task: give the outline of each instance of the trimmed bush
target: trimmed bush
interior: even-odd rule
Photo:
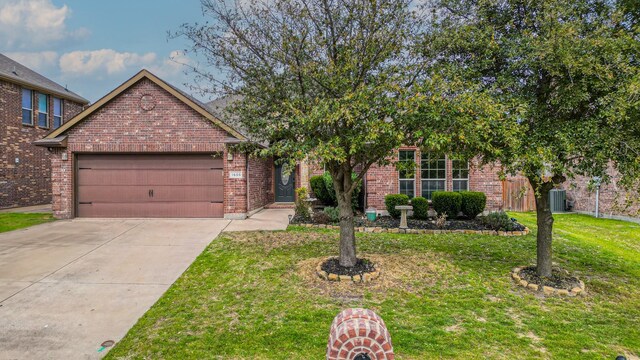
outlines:
[[[310,213],[309,204],[304,200],[308,198],[308,190],[304,187],[300,187],[295,190],[296,194],[295,205],[295,215],[300,217],[306,220],[310,219]]]
[[[507,214],[502,211],[491,213],[485,216],[479,217],[479,220],[484,224],[488,226],[492,229],[498,231],[511,231],[515,230],[515,224]]]
[[[424,220],[428,219],[428,214],[429,204],[427,199],[423,197],[416,197],[411,200],[411,204],[413,207],[413,214],[414,218]]]
[[[333,206],[337,205],[337,200],[336,195],[333,184],[332,176],[327,172],[326,172],[322,175],[327,193],[327,203],[324,204]]]
[[[326,205],[337,206],[337,201],[336,194],[334,189],[333,182],[331,175],[326,171],[322,176],[324,183],[327,195],[327,199],[326,203],[323,199],[323,203]],[[362,183],[360,182],[352,194],[352,209],[358,209],[358,200],[360,192],[362,188]],[[354,179],[358,176],[354,173],[352,175],[352,179],[356,180]]]
[[[462,197],[461,210],[466,217],[470,219],[474,219],[478,215],[483,212],[486,206],[486,195],[482,192],[474,192],[467,191],[459,193],[463,196]]]
[[[432,194],[432,203],[435,211],[439,214],[446,214],[449,219],[456,219],[461,209],[462,199],[462,195],[457,192],[453,192],[437,191]]]
[[[336,223],[339,222],[340,218],[339,209],[335,207],[325,207],[323,212],[326,214],[332,223]]]
[[[310,185],[312,190],[315,197],[320,200],[323,204],[328,205],[333,205],[333,201],[328,192],[325,183],[323,175],[318,175],[310,178]]]
[[[401,212],[395,209],[396,206],[401,205],[409,205],[409,197],[404,194],[389,194],[385,196],[385,205],[387,210],[391,217],[396,218],[400,218]]]

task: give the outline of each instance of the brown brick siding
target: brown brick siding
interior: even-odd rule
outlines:
[[[379,166],[375,165],[370,168],[366,176],[366,189],[367,193],[366,206],[375,208],[379,210],[385,210],[384,197],[389,194],[394,194],[399,192],[399,184],[398,173],[394,164],[386,166]],[[487,196],[487,210],[498,210],[502,209],[502,184],[498,172],[500,167],[493,165],[480,166],[478,161],[475,159],[470,162],[469,181],[469,190],[484,192]],[[453,187],[452,172],[452,162],[447,156],[446,167],[446,190],[451,191]],[[415,192],[416,196],[421,196],[421,185],[420,172],[418,167],[415,174]],[[323,168],[316,164],[309,164],[309,176],[319,175],[323,173]],[[403,147],[398,150],[412,150],[416,152],[416,162],[419,166],[421,159],[421,153],[419,149],[414,147]],[[398,152],[396,151],[395,156],[390,159],[392,163],[398,160]],[[307,182],[306,186],[311,187]]]
[[[599,210],[602,215],[610,215],[636,217],[640,217],[640,193],[627,190],[618,185],[620,178],[619,174],[613,167],[609,167],[608,173],[612,178],[611,182],[601,185],[599,199]],[[596,192],[594,188],[589,186],[591,178],[582,176],[579,176],[574,179],[568,181],[563,185],[567,192],[567,200],[571,200],[575,201],[574,210],[595,213]]]
[[[33,105],[33,116],[34,126],[22,125],[22,86],[4,81],[0,81],[0,146],[2,150],[0,156],[0,208],[45,204],[51,202],[51,153],[45,148],[33,146],[33,142],[44,137],[50,130],[37,127],[38,101],[34,98]],[[63,99],[63,121],[67,121],[82,109],[82,105]],[[53,121],[53,96],[49,94],[49,109],[50,127]],[[16,164],[16,159],[20,160]]]
[[[249,168],[248,172],[249,190],[249,204],[248,211],[253,211],[273,202],[274,202],[273,179],[274,181],[273,169],[274,169],[272,159],[264,159],[249,157]]]
[[[234,153],[232,162],[227,160],[227,149],[223,141],[230,135],[219,127],[148,79],[142,79],[68,131],[68,147],[64,150],[56,151],[53,157],[53,201],[54,215],[59,218],[70,218],[74,216],[73,176],[74,170],[74,154],[81,153],[210,153],[214,156],[222,156],[224,161],[224,214],[244,215],[247,211],[246,159],[244,154]],[[155,101],[155,107],[147,112],[140,107],[140,100],[143,95],[151,95]],[[243,179],[229,179],[229,171],[242,171]],[[256,187],[253,192],[259,200],[264,197],[259,193],[268,189]],[[62,160],[62,152],[67,152],[68,160]]]

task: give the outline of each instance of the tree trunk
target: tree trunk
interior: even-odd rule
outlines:
[[[356,248],[354,228],[354,219],[351,201],[351,194],[336,194],[338,199],[338,204],[340,216],[340,247],[339,264],[344,267],[352,267],[356,265],[357,258],[356,257]]]
[[[340,247],[339,264],[344,267],[352,267],[356,265],[356,249],[354,227],[354,217],[351,202],[353,181],[351,177],[351,167],[344,165],[334,167],[331,173],[337,200],[340,217]]]
[[[537,265],[536,269],[538,276],[545,277],[550,277],[552,274],[552,233],[554,221],[550,207],[549,196],[550,190],[553,189],[553,183],[544,182],[537,188],[535,200],[536,201],[537,223]]]

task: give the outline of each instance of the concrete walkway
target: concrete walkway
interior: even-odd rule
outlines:
[[[107,350],[99,353],[100,344],[106,340],[119,341],[134,324],[183,272],[213,239],[229,224],[229,220],[193,219],[139,220],[131,219],[99,220],[78,219],[69,221],[60,221],[0,234],[0,359],[89,359],[102,357]]]
[[[234,220],[223,230],[227,232],[248,231],[259,231],[264,230],[268,231],[285,230],[289,223],[289,215],[293,216],[295,210],[291,209],[264,209],[244,220]]]

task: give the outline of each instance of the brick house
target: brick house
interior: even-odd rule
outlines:
[[[232,149],[234,144],[251,141],[238,123],[221,111],[234,99],[224,98],[204,104],[184,93],[147,71],[143,70],[35,144],[50,151],[54,216],[61,218],[84,217],[182,217],[243,218],[273,203],[289,206],[294,200],[294,188],[302,186],[310,188],[309,177],[323,173],[323,166],[303,161],[290,171],[285,171],[270,158],[255,158]],[[384,198],[387,194],[398,193],[429,198],[434,191],[481,191],[487,195],[487,210],[513,209],[509,191],[516,193],[528,185],[524,179],[500,179],[498,166],[480,165],[475,158],[469,162],[453,160],[448,156],[426,153],[415,147],[401,147],[392,157],[393,161],[413,161],[419,166],[413,174],[399,172],[394,165],[371,168],[364,179],[364,207],[375,207],[381,213],[385,213]],[[530,190],[526,204],[532,204]]]
[[[293,200],[293,173],[280,177],[280,183],[285,183],[286,187],[279,189],[274,183],[274,174],[283,171],[270,159],[257,159],[231,150],[231,145],[250,140],[243,132],[220,120],[212,108],[185,94],[146,70],[143,70],[35,144],[51,151],[53,212],[56,218],[91,217],[187,217],[242,218],[279,199]]]
[[[87,100],[0,53],[0,208],[47,204],[51,202],[51,154],[47,149],[34,146],[33,142],[43,137],[50,131],[58,127],[81,111]]]

